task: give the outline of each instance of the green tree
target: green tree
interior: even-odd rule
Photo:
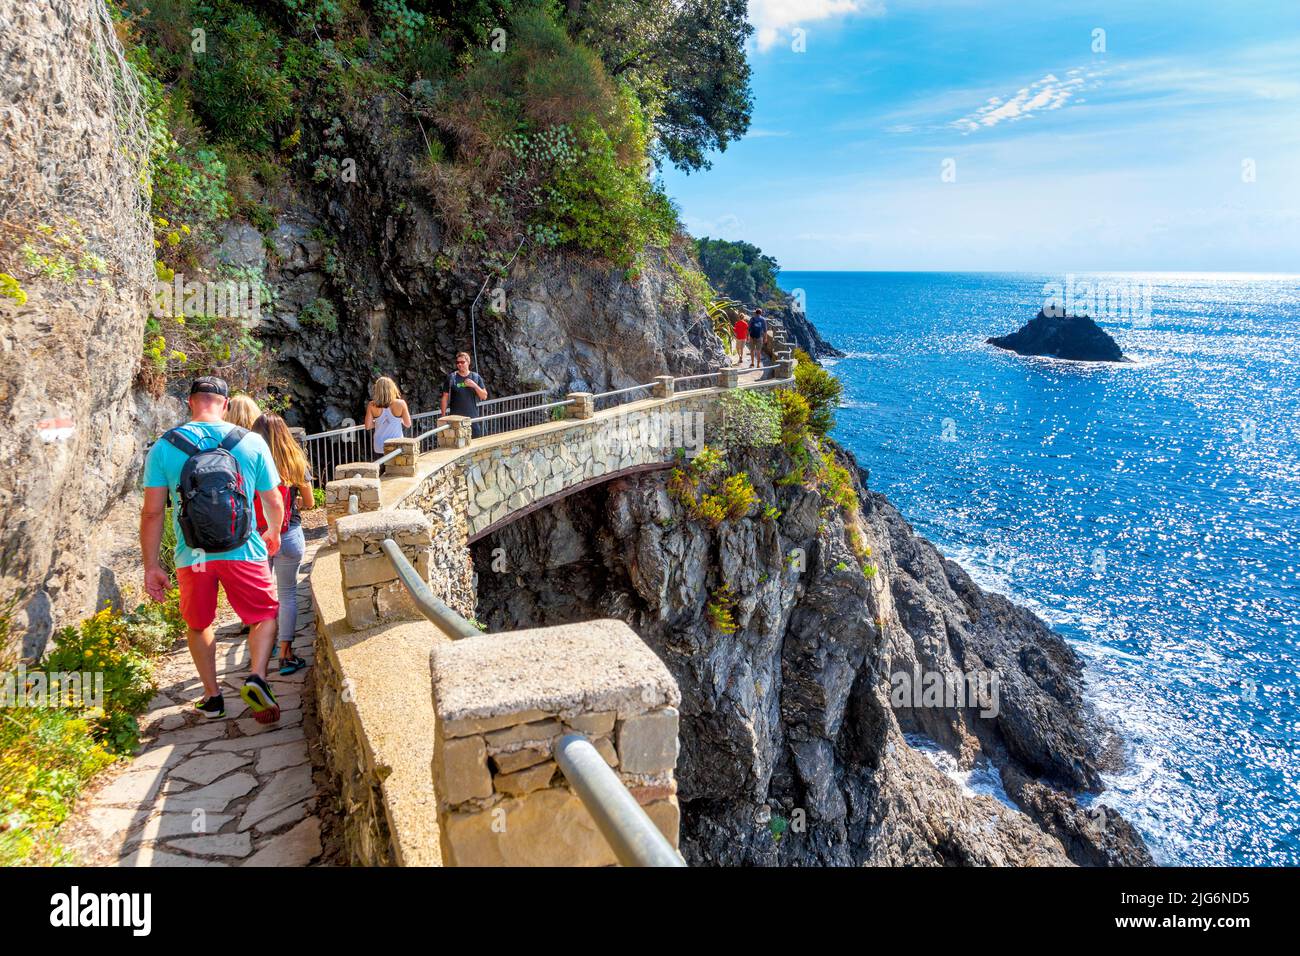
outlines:
[[[696,241],[696,253],[705,275],[716,288],[746,305],[755,305],[769,298],[776,290],[776,277],[780,267],[775,259],[762,253],[761,249],[749,243],[704,237]]]
[[[748,130],[752,109],[749,66],[744,45],[753,29],[747,21],[745,0],[568,0],[566,7],[570,32],[600,55],[611,78],[629,85],[636,93],[657,134],[659,150],[675,165],[688,172],[710,167],[709,151],[724,149]]]

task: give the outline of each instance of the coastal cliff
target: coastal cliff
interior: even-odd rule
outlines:
[[[851,467],[860,508],[845,512],[820,491],[778,480],[794,464],[780,447],[732,454],[728,468],[750,475],[759,505],[752,514],[712,529],[695,520],[671,492],[672,480],[663,473],[635,476],[580,493],[517,522],[475,545],[480,618],[494,630],[613,616],[628,622],[667,664],[683,692],[679,778],[684,853],[696,865],[886,865],[1146,865],[1152,861],[1138,833],[1116,813],[1079,797],[1102,790],[1101,773],[1115,761],[1113,736],[1083,702],[1080,661],[1063,640],[1026,609],[977,587],[965,572],[914,532],[885,497],[866,490],[865,477],[841,448],[835,455]],[[949,706],[896,691],[901,681],[980,673],[996,680],[995,707],[954,699]],[[1005,793],[977,795],[940,767],[998,778]],[[495,555],[507,557],[504,570],[492,570]],[[722,628],[712,610],[725,603]]]

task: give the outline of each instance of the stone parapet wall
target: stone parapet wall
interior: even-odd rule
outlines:
[[[354,631],[372,627],[384,621],[417,619],[422,615],[411,599],[408,589],[400,580],[392,561],[381,547],[383,541],[390,538],[399,546],[419,577],[427,583],[430,576],[430,558],[433,541],[431,524],[422,513],[412,510],[388,510],[345,516],[337,521],[338,550],[341,556],[342,576],[347,621]]]
[[[485,636],[434,646],[431,656],[435,735],[433,767],[443,859],[449,866],[515,865],[566,866],[615,864],[615,856],[586,808],[565,779],[553,756],[561,735],[578,734],[588,738],[673,846],[677,844],[679,810],[673,773],[678,753],[678,687],[666,668],[626,624],[616,621],[595,622]]]
[[[468,547],[468,493],[464,473],[453,465],[440,468],[427,475],[402,501],[402,507],[419,511],[429,521],[433,543],[430,552],[429,583],[435,594],[456,612],[467,618],[474,617],[476,603],[473,581],[473,567]]]

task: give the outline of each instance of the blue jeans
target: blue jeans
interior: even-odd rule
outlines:
[[[297,625],[298,599],[298,572],[305,552],[305,537],[302,527],[298,524],[282,534],[280,548],[276,554],[269,559],[269,565],[275,577],[279,601],[278,622],[278,641],[292,643]]]

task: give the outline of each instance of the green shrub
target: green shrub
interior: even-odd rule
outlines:
[[[293,85],[289,76],[281,70],[282,43],[277,33],[248,8],[223,0],[209,0],[197,6],[200,13],[205,6],[211,12],[215,26],[207,36],[207,52],[197,59],[193,83],[196,110],[218,137],[258,150],[268,148],[274,141],[274,129],[293,113]]]
[[[114,761],[116,754],[133,751],[139,738],[135,715],[144,709],[154,691],[150,658],[162,652],[185,632],[179,613],[179,592],[173,589],[162,604],[147,602],[124,616],[106,608],[77,627],[68,627],[55,635],[51,651],[34,671],[103,674],[103,709],[87,707],[91,700],[44,701],[41,705],[0,707],[0,865],[60,862],[63,853],[54,839],[55,830],[69,812],[77,794],[91,777]],[[6,648],[15,599],[0,605],[0,648]],[[9,672],[16,661],[0,660],[0,672]],[[95,689],[93,675],[91,686],[82,688],[87,694]]]
[[[721,445],[730,452],[742,449],[771,447],[779,442],[782,434],[781,411],[776,401],[766,393],[750,390],[730,390],[721,397],[722,424],[721,431]]]
[[[729,585],[723,584],[713,592],[705,607],[705,613],[711,627],[716,631],[723,634],[732,634],[739,628],[733,614],[734,604],[734,595]]]
[[[318,297],[306,306],[300,313],[298,317],[300,323],[310,328],[319,328],[329,332],[336,332],[338,328],[338,315],[335,307],[330,300]]]
[[[116,758],[92,736],[88,721],[81,715],[65,709],[42,707],[11,707],[0,709],[0,866],[45,862],[56,850],[51,834],[67,816],[77,795],[86,782]]]
[[[441,215],[455,240],[490,254],[500,245],[513,248],[521,232],[542,245],[572,245],[629,268],[646,244],[666,245],[678,228],[677,212],[662,191],[647,181],[643,171],[650,140],[650,126],[635,94],[611,80],[593,51],[572,40],[547,6],[518,9],[507,23],[508,44],[503,52],[475,55],[464,70],[442,83],[431,114],[451,149],[449,163],[441,153],[426,168],[427,180]]]
[[[726,463],[717,450],[706,446],[690,464],[674,468],[670,474],[667,489],[671,498],[681,504],[693,519],[711,528],[717,528],[723,521],[739,519],[748,515],[757,502],[757,497],[747,472],[724,475]]]
[[[717,496],[723,507],[727,520],[737,520],[747,516],[756,503],[757,497],[747,473],[742,472],[729,476],[722,481]]]
[[[822,467],[820,474],[823,485],[823,494],[845,511],[855,511],[858,506],[858,499],[852,483],[852,478],[847,469],[837,463],[829,450],[821,453]]]
[[[797,392],[786,389],[775,392],[774,399],[779,411],[780,440],[789,449],[802,442],[807,434],[811,413],[807,399]]]
[[[705,238],[695,240],[697,255],[704,272],[713,286],[743,304],[756,305],[776,291],[776,277],[779,267],[775,258],[763,254],[759,248],[748,242]]]
[[[128,646],[148,658],[154,658],[168,651],[178,639],[184,636],[186,628],[179,607],[179,588],[173,588],[168,591],[164,602],[145,601],[123,617]]]
[[[842,394],[842,384],[827,370],[812,362],[799,362],[795,369],[795,384],[797,392],[806,400],[809,407],[809,428],[816,434],[822,436],[828,434],[834,424],[834,410],[838,407]]]
[[[103,673],[103,711],[89,710],[86,715],[95,734],[112,752],[125,753],[133,751],[138,742],[137,714],[143,710],[155,691],[152,663],[131,644],[129,622],[119,613],[107,608],[76,626],[68,626],[53,637],[53,648],[40,665],[40,669],[46,671]]]

